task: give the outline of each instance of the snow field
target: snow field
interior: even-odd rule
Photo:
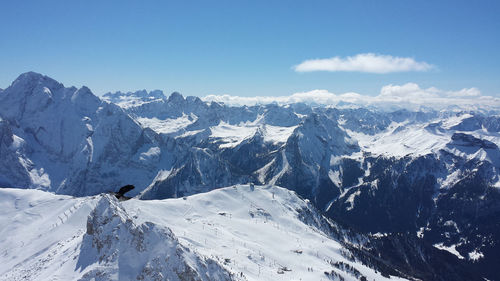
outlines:
[[[331,238],[315,226],[304,223],[299,217],[301,210],[315,211],[292,191],[273,186],[260,186],[238,185],[184,198],[146,201],[133,199],[125,202],[112,202],[102,205],[103,196],[76,198],[35,190],[0,189],[0,207],[4,211],[0,217],[0,280],[88,280],[104,272],[117,279],[129,278],[138,270],[136,263],[145,263],[135,259],[182,254],[179,258],[167,259],[183,265],[182,259],[195,268],[200,268],[200,262],[204,263],[208,274],[224,274],[208,260],[213,259],[226,270],[233,273],[234,280],[332,280],[333,276],[324,274],[333,271],[348,280],[358,280],[352,271],[338,269],[332,264],[342,262],[353,267],[369,280],[382,280],[386,279],[373,270],[357,262],[348,260],[343,254],[345,250],[341,243]],[[93,209],[100,220],[110,221],[89,235],[87,221]],[[99,254],[90,248],[92,239],[102,239],[100,243],[109,243],[114,247]],[[137,237],[143,240],[144,249],[136,253],[130,241],[136,241]],[[113,260],[115,253],[120,255],[116,263],[98,262],[102,258]],[[165,268],[153,262],[145,265],[150,270]],[[191,251],[183,250],[177,247],[176,242]],[[176,265],[166,263],[166,267],[175,269]],[[175,246],[177,251],[168,250]],[[134,238],[137,233],[145,233]]]
[[[370,280],[384,280],[382,276],[376,274],[373,270],[358,263],[351,262],[342,255],[342,245],[326,236],[323,232],[302,222],[297,216],[300,209],[309,207],[291,191],[277,187],[267,186],[252,188],[246,184],[237,186],[221,189],[204,194],[194,195],[186,198],[148,201],[129,200],[123,204],[126,210],[137,220],[143,222],[149,221],[170,227],[184,246],[194,249],[201,254],[218,260],[230,271],[239,276],[243,275],[248,280],[329,280],[324,272],[336,271],[349,280],[358,280],[352,276],[333,267],[328,261],[340,261],[352,265]]]

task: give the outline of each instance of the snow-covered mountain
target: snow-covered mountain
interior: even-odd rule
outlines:
[[[75,198],[34,190],[0,189],[0,204],[3,210],[0,221],[5,227],[1,231],[0,280],[292,280],[390,280],[388,275],[362,264],[345,245],[353,243],[347,235],[334,237],[331,229],[338,229],[314,210],[313,206],[286,189],[270,186],[264,187],[247,185],[230,187],[185,198],[149,201],[135,200],[120,202],[111,195]],[[391,280],[403,280],[392,275]]]
[[[116,104],[124,108],[133,107],[141,104],[145,102],[153,101],[158,100],[165,98],[165,96],[162,91],[156,90],[148,92],[145,90],[141,90],[139,91],[122,93],[124,92],[107,93],[102,96],[103,99]]]
[[[0,133],[2,160],[0,164],[0,184],[4,186],[42,189],[64,194],[78,195],[95,194],[134,180],[145,182],[151,181],[155,176],[154,168],[160,160],[156,153],[158,146],[155,133],[144,129],[118,106],[99,100],[86,86],[79,89],[72,87],[68,88],[48,77],[30,72],[21,75],[5,90],[0,95]]]
[[[385,266],[404,275],[429,280],[447,280],[437,265],[463,276],[469,274],[494,280],[500,273],[494,265],[500,263],[500,225],[497,218],[500,214],[500,117],[489,111],[437,111],[427,108],[421,111],[400,110],[388,111],[349,105],[337,106],[298,103],[231,106],[174,93],[167,98],[162,92],[108,93],[101,99],[93,95],[88,88],[66,88],[55,80],[36,73],[24,73],[0,94],[0,186],[34,188],[68,195],[89,196],[116,189],[124,184],[134,184],[137,188],[131,193],[142,199],[178,198],[238,184],[278,185],[294,191],[335,222],[367,238],[362,259],[376,265],[375,255],[383,258]],[[410,256],[407,251],[425,252],[427,256]]]

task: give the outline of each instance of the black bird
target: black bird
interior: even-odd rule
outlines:
[[[122,187],[121,187],[119,191],[118,190],[118,194],[124,195],[126,193],[135,188],[135,186],[133,185],[126,185]]]
[[[136,187],[133,185],[124,185],[126,186],[121,187],[119,191],[116,194],[115,192],[115,197],[121,201],[130,199],[131,198],[123,195]]]

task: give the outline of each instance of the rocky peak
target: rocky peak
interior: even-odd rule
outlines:
[[[94,95],[88,87],[84,86],[83,87],[79,89],[73,94],[71,98],[71,102],[80,106],[81,107],[88,107],[89,109],[96,110],[97,106],[101,103],[101,101],[98,97]]]
[[[188,103],[197,104],[204,104],[204,102],[198,97],[192,96],[188,96],[187,98],[186,96],[186,101],[190,102]]]
[[[164,91],[158,90],[152,90],[154,91],[150,91],[148,94],[149,97],[162,99],[166,97],[165,96],[163,92]]]
[[[47,76],[31,71],[32,72],[27,72],[22,74],[18,76],[18,78],[14,80],[10,87],[18,89],[23,88],[28,92],[32,91],[35,87],[46,88],[52,91],[63,87],[63,85],[55,80]]]
[[[169,228],[163,227],[150,222],[139,224],[129,215],[114,196],[105,193],[87,219],[87,228],[82,243],[77,268],[84,273],[81,280],[110,280],[117,277],[122,280],[232,280],[231,274],[213,260],[198,255],[180,244],[177,238]],[[128,263],[127,266],[118,266],[123,263]]]
[[[174,92],[169,96],[168,101],[170,103],[175,103],[175,104],[179,103],[184,102],[184,97],[178,92]]]
[[[463,133],[454,133],[451,138],[453,142],[451,143],[453,144],[462,146],[475,147],[486,149],[496,149],[499,147],[495,144],[487,140],[477,138],[471,135]]]

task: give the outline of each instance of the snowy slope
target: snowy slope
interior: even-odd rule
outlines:
[[[291,135],[297,126],[284,127],[280,126],[275,126],[263,124],[259,124],[258,119],[257,122],[247,123],[241,123],[237,125],[233,125],[222,122],[215,126],[210,127],[211,134],[210,137],[215,142],[220,143],[219,148],[227,148],[236,147],[246,139],[250,138],[256,134],[257,130],[262,134],[264,142],[271,143],[275,145],[284,144]]]
[[[136,224],[115,198],[108,195],[100,195],[92,197],[74,198],[33,190],[0,189],[2,212],[0,217],[1,235],[0,280],[208,280],[232,280],[231,275],[212,259],[200,256],[196,252],[181,245],[168,227],[148,223]]]
[[[409,155],[418,156],[437,153],[442,149],[446,149],[447,145],[453,144],[452,136],[457,133],[463,133],[474,136],[479,139],[490,141],[496,145],[500,145],[500,134],[498,130],[489,130],[481,124],[474,126],[463,125],[472,120],[482,119],[480,116],[476,117],[468,113],[460,113],[449,116],[443,116],[420,122],[412,122],[408,120],[404,120],[400,122],[393,122],[387,126],[384,130],[374,134],[367,134],[366,132],[353,130],[345,128],[349,135],[358,141],[363,150],[372,154],[399,157],[403,157]],[[457,154],[457,156],[464,156],[463,152],[461,155]],[[475,153],[468,153],[472,156]]]
[[[177,198],[244,183],[282,186],[308,199],[328,217],[364,233],[407,233],[409,239],[418,236],[426,243],[454,253],[489,278],[498,275],[498,270],[490,265],[500,261],[500,228],[495,219],[500,215],[500,118],[495,112],[486,110],[470,111],[450,110],[438,111],[427,108],[415,111],[401,109],[390,111],[358,106],[327,106],[309,103],[261,104],[250,106],[231,106],[174,93],[167,98],[160,91],[108,94],[102,98],[97,97],[87,88],[66,87],[55,80],[37,73],[30,72],[21,75],[6,89],[0,92],[0,186],[39,189],[77,196],[86,196],[116,189],[128,183],[137,186],[131,193],[145,199]],[[381,253],[388,260],[394,252],[388,250]],[[463,268],[457,262],[452,268]]]
[[[195,248],[202,254],[213,257],[224,264],[231,271],[237,273],[241,272],[249,280],[328,280],[325,272],[336,272],[347,280],[357,280],[354,276],[334,267],[332,263],[341,262],[351,265],[369,280],[385,280],[382,276],[378,275],[371,269],[358,263],[350,261],[346,256],[344,247],[325,233],[316,225],[309,225],[299,218],[313,207],[297,197],[294,192],[274,186],[257,186],[239,185],[189,197],[176,199],[157,201],[145,201],[131,200],[124,203],[125,208],[141,222],[150,221],[160,225],[169,225],[179,238],[181,243],[191,248]],[[393,276],[392,280],[399,280]]]
[[[0,203],[4,212],[0,217],[1,232],[0,280],[93,280],[98,277],[104,280],[129,280],[140,278],[147,280],[165,279],[172,280],[294,280],[337,280],[342,277],[346,280],[358,280],[363,276],[378,280],[386,279],[375,271],[349,258],[350,254],[340,243],[321,230],[322,218],[315,213],[310,204],[300,199],[292,192],[282,188],[245,185],[230,187],[181,199],[170,199],[159,201],[130,200],[122,203],[107,194],[92,197],[74,198],[33,190],[1,189]],[[400,280],[392,276],[391,280]]]
[[[97,203],[97,198],[88,197],[76,198],[68,196],[58,195],[36,190],[0,189],[0,204],[2,211],[0,218],[0,247],[1,251],[0,260],[0,280],[51,280],[76,280],[83,274],[76,271],[76,260],[83,236],[86,230],[86,221],[88,216]]]

